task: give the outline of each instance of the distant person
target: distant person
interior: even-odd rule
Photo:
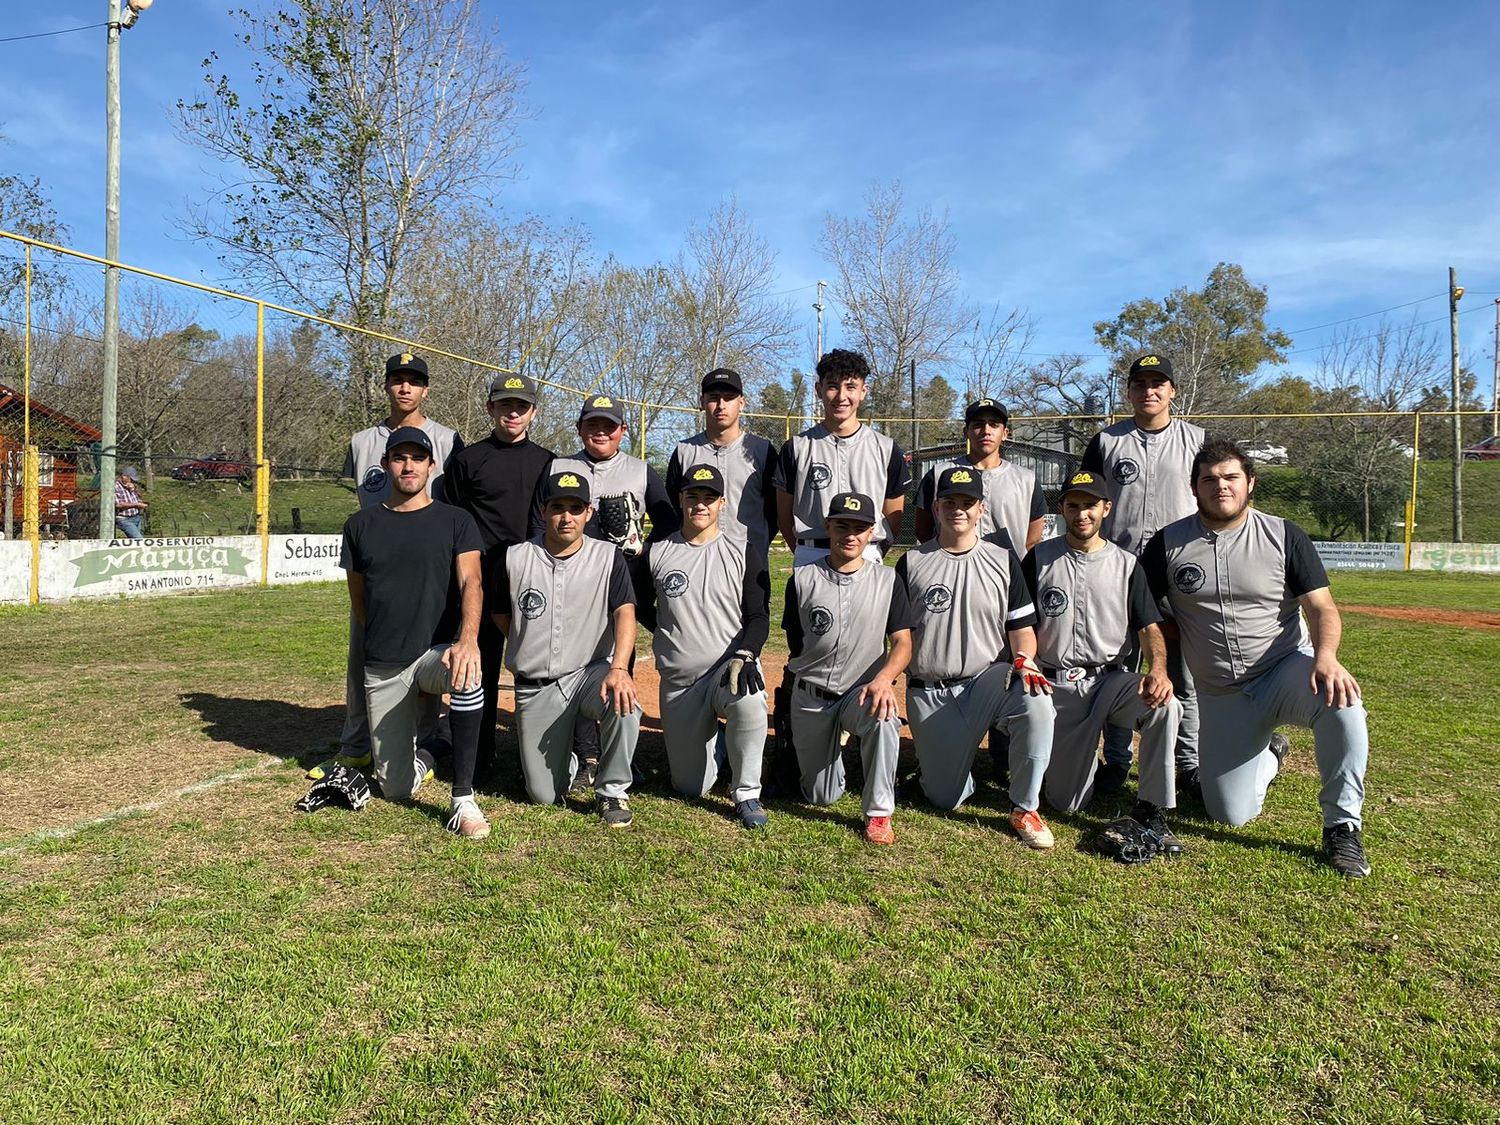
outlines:
[[[143,540],[142,521],[148,502],[143,499],[138,487],[139,471],[133,466],[127,466],[117,477],[114,488],[115,526],[123,537],[132,540]]]
[[[937,477],[948,467],[967,467],[980,470],[985,494],[985,506],[980,529],[981,538],[994,538],[1003,531],[1006,543],[1022,557],[1043,538],[1046,503],[1034,471],[1004,460],[1003,447],[1010,435],[1008,409],[992,398],[981,398],[970,404],[965,411],[965,434],[969,447],[967,453],[932,464],[921,481],[915,502],[914,526],[918,543],[928,541],[937,534],[934,491]]]

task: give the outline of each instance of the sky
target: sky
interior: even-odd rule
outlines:
[[[733,196],[778,254],[779,285],[812,323],[815,281],[834,277],[816,245],[827,214],[858,215],[871,182],[900,180],[910,203],[949,215],[966,297],[979,304],[1024,309],[1037,325],[1033,353],[1097,352],[1091,327],[1131,300],[1201,283],[1217,261],[1236,262],[1270,294],[1269,323],[1294,335],[1293,370],[1306,372],[1331,334],[1378,325],[1377,309],[1444,328],[1448,266],[1464,285],[1463,350],[1487,393],[1500,273],[1500,78],[1493,64],[1494,6],[1459,0],[1443,5],[1262,3],[948,3],[924,12],[900,3],[486,3],[483,14],[527,76],[518,179],[497,190],[505,212],[585,225],[599,250],[638,265],[676,255],[687,225]],[[246,63],[226,0],[158,0],[123,40],[122,259],[173,275],[228,283],[210,247],[186,240],[179,223],[187,206],[208,200],[216,170],[173,131],[175,101],[196,96],[209,51],[241,73]],[[0,172],[40,178],[79,250],[103,252],[104,36],[101,29],[0,43],[10,97],[0,112]],[[106,0],[9,7],[0,39],[102,23]]]

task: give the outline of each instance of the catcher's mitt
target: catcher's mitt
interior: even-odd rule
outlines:
[[[1131,817],[1121,817],[1104,825],[1095,842],[1096,851],[1123,864],[1137,864],[1149,862],[1158,852],[1158,837],[1145,826]]]
[[[606,538],[617,545],[628,557],[640,554],[644,545],[644,513],[633,493],[620,493],[600,498],[597,505],[598,526]]]
[[[370,800],[371,792],[368,780],[361,771],[342,765],[333,765],[326,773],[324,777],[313,784],[306,796],[297,802],[295,807],[300,811],[313,812],[328,805],[337,804],[345,806],[354,812],[362,809]]]

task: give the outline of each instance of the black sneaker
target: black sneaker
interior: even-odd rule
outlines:
[[[1290,740],[1283,734],[1278,731],[1272,733],[1268,744],[1268,748],[1276,758],[1278,763],[1277,777],[1279,777],[1291,748]]]
[[[755,829],[765,827],[768,822],[768,814],[759,799],[750,799],[735,803],[735,811],[743,826],[748,829]]]
[[[1137,802],[1130,815],[1135,820],[1148,830],[1158,854],[1171,858],[1176,858],[1185,852],[1184,846],[1171,830],[1166,821],[1163,812],[1159,807],[1143,800]]]
[[[1095,777],[1094,797],[1110,797],[1116,795],[1124,788],[1129,776],[1129,765],[1106,763],[1099,767]]]
[[[1358,826],[1346,823],[1330,828],[1325,828],[1323,834],[1323,851],[1326,862],[1336,871],[1348,878],[1364,878],[1372,873],[1362,845],[1361,831]]]
[[[579,763],[578,770],[571,787],[570,794],[576,797],[587,798],[592,794],[597,777],[598,763],[597,759],[584,758]]]
[[[598,804],[601,818],[606,827],[612,828],[627,828],[632,824],[633,818],[627,799],[619,797],[600,797]]]
[[[1179,795],[1187,794],[1201,799],[1201,780],[1198,766],[1181,765],[1177,768],[1176,777],[1176,790]]]

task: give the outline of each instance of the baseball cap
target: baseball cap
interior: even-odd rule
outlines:
[[[134,466],[129,466],[124,469],[122,474],[132,480],[138,482],[140,478],[139,470]]]
[[[1007,408],[998,401],[987,397],[976,400],[968,405],[965,412],[965,426],[971,424],[979,415],[987,412],[998,415],[1002,423],[1008,426],[1009,416]]]
[[[1156,353],[1148,353],[1139,357],[1131,364],[1127,376],[1127,384],[1138,375],[1158,375],[1165,378],[1175,386],[1175,377],[1172,365],[1168,358]]]
[[[1104,479],[1098,475],[1088,470],[1080,470],[1071,476],[1061,492],[1064,496],[1070,492],[1082,492],[1098,499],[1113,500],[1110,491]]]
[[[387,381],[396,373],[406,373],[420,378],[412,380],[425,384],[429,382],[428,366],[422,358],[412,353],[406,352],[389,357],[385,366],[385,377]]]
[[[488,400],[491,402],[506,398],[514,398],[536,405],[539,400],[539,392],[536,382],[528,376],[521,374],[497,374],[490,382]]]
[[[835,495],[831,500],[826,520],[843,519],[872,525],[876,524],[876,511],[874,502],[866,495],[856,492],[844,492]]]
[[[400,445],[415,445],[425,450],[429,457],[434,456],[434,449],[429,435],[422,428],[411,426],[403,426],[392,431],[387,440],[385,451],[388,454]]]
[[[543,504],[556,499],[577,499],[588,505],[591,499],[588,481],[583,475],[572,471],[565,471],[548,477],[544,491]]]
[[[703,393],[713,389],[729,389],[738,394],[743,394],[743,386],[741,377],[739,373],[729,368],[722,367],[714,369],[704,376],[701,385]]]
[[[724,495],[725,486],[722,474],[715,468],[709,465],[699,465],[688,470],[684,475],[681,491],[697,488],[710,490],[720,496]]]
[[[610,395],[603,394],[586,397],[579,418],[579,423],[594,417],[606,417],[611,419],[618,425],[624,425],[624,414],[622,405]]]
[[[984,493],[981,470],[957,465],[944,470],[939,476],[936,484],[935,499],[950,495],[960,495],[983,499]]]

